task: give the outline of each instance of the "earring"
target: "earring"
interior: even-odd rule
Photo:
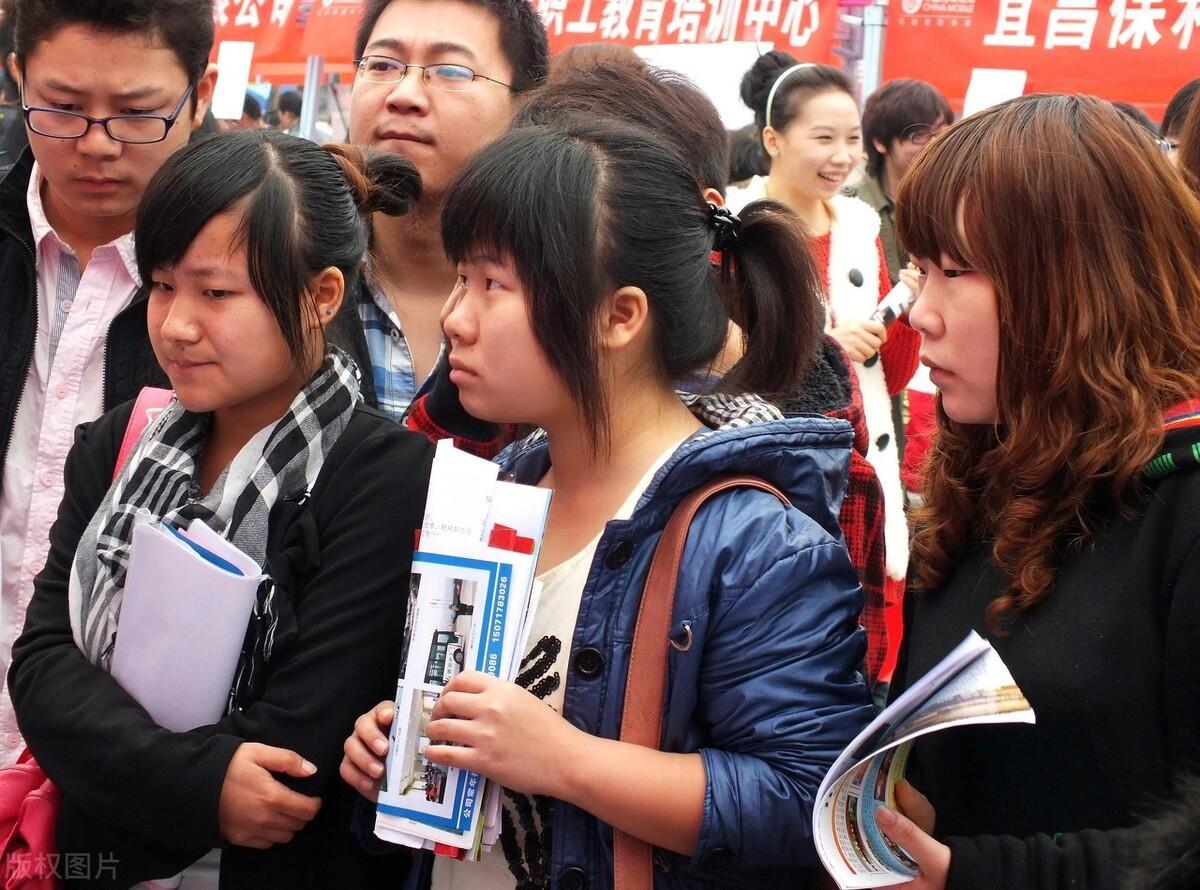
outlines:
[[[332,316],[333,312],[332,308],[328,307],[327,306],[324,310],[325,315],[328,316]]]

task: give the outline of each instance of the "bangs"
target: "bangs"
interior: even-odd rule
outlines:
[[[973,198],[979,173],[978,156],[968,139],[947,139],[941,133],[918,157],[902,180],[896,199],[896,230],[902,244],[910,256],[937,262],[943,254],[955,262],[970,267],[974,267],[966,233],[976,229],[976,203]]]
[[[442,215],[443,247],[450,262],[458,263],[486,255],[511,261],[532,302],[570,285],[588,287],[594,286],[596,223],[593,198],[598,180],[597,159],[588,145],[542,126],[523,127],[499,138],[470,160],[447,196]],[[562,271],[570,269],[572,282],[562,280]]]
[[[189,145],[171,157],[153,177],[139,205],[135,231],[135,249],[139,272],[143,282],[148,282],[156,269],[170,268],[178,264],[200,232],[212,218],[231,209],[258,186],[264,175],[261,143],[230,135],[223,135]]]

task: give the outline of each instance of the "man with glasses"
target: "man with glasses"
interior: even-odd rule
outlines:
[[[357,71],[351,103],[350,138],[355,143],[406,156],[422,176],[422,196],[416,210],[403,217],[375,216],[372,252],[357,300],[335,322],[334,337],[352,350],[364,374],[364,397],[399,421],[439,360],[442,338],[439,314],[456,281],[456,272],[445,258],[441,237],[441,197],[466,160],[505,129],[523,93],[541,84],[548,70],[548,47],[543,23],[528,0],[367,0],[356,42]]]
[[[143,385],[166,383],[150,347],[132,240],[136,207],[149,180],[169,156],[186,142],[208,107],[216,72],[208,63],[214,32],[212,0],[15,0],[7,6],[15,31],[15,50],[7,65],[18,85],[30,146],[0,180],[0,299],[3,303],[0,347],[0,665],[7,672],[12,642],[21,630],[34,576],[45,566],[50,528],[63,494],[62,469],[76,426],[135,396]],[[21,746],[5,686],[0,698],[0,760],[10,763]]]
[[[912,79],[890,81],[866,99],[862,115],[863,137],[868,157],[866,174],[858,184],[844,191],[863,200],[879,213],[881,221],[880,237],[884,246],[889,276],[893,284],[899,280],[899,273],[909,262],[909,257],[897,240],[894,218],[894,195],[899,182],[917,155],[933,136],[953,122],[953,111],[947,99],[930,84]]]

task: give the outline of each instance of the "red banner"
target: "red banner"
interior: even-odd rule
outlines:
[[[214,59],[220,43],[226,41],[248,41],[255,43],[254,56],[255,62],[272,61],[292,61],[300,57],[300,45],[304,32],[304,19],[312,2],[303,0],[214,0],[216,27],[213,55]]]
[[[362,0],[316,0],[300,48],[302,55],[320,55],[333,62],[349,62],[353,61],[355,38],[362,11]]]
[[[891,7],[884,51],[884,80],[910,76],[934,83],[960,110],[973,67],[1027,70],[1026,92],[1064,92],[1092,94],[1111,101],[1135,102],[1158,121],[1175,89],[1200,74],[1200,0],[902,0]]]
[[[552,54],[573,45],[597,42],[619,43],[632,46],[647,44],[700,44],[733,41],[760,41],[789,52],[806,61],[830,61],[837,10],[837,0],[534,0],[546,24]],[[731,72],[730,77],[740,77],[742,72]]]

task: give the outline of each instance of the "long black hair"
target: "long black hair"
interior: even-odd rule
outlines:
[[[666,381],[677,381],[709,368],[726,343],[729,320],[742,327],[745,357],[722,382],[722,389],[769,395],[794,391],[809,363],[822,327],[817,277],[798,219],[778,202],[756,202],[744,210],[735,244],[725,244],[719,268],[712,263],[715,236],[713,207],[705,202],[692,169],[674,152],[646,132],[616,122],[576,120],[514,129],[483,149],[466,166],[445,199],[441,232],[447,254],[454,263],[484,252],[511,259],[525,289],[534,335],[576,400],[597,448],[607,439],[608,406],[599,368],[596,315],[605,297],[623,285],[642,289],[649,300],[659,372]]]
[[[313,278],[323,269],[336,266],[345,278],[347,294],[352,294],[369,241],[371,211],[400,216],[410,208],[420,192],[420,178],[413,165],[400,156],[369,152],[355,146],[321,145],[265,128],[217,135],[189,145],[171,157],[151,179],[138,210],[135,232],[137,262],[145,287],[156,270],[178,264],[199,232],[211,219],[244,201],[239,236],[245,241],[250,282],[274,315],[297,366],[303,366],[306,352],[303,320]]]

